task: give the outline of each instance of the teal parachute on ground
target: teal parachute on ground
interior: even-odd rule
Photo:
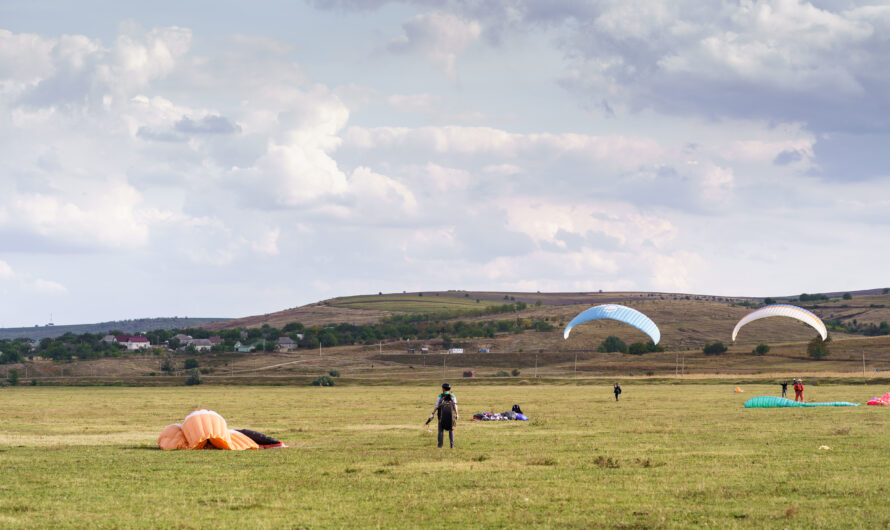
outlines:
[[[571,329],[577,325],[589,321],[603,319],[610,319],[628,324],[647,334],[651,338],[653,343],[656,344],[660,341],[660,331],[654,322],[642,313],[636,310],[625,306],[614,304],[607,304],[592,307],[580,313],[571,320],[564,330],[564,339],[568,339]]]
[[[796,407],[823,407],[832,406],[836,407],[841,406],[859,406],[859,403],[841,402],[808,403],[802,402],[798,402],[785,398],[774,396],[758,396],[751,398],[744,403],[744,408],[773,408]]]

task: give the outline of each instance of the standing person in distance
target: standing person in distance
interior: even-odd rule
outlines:
[[[788,383],[787,380],[780,383],[781,387],[781,397],[786,398],[787,391],[788,387]]]
[[[442,415],[442,406],[445,400],[445,395],[449,396],[448,400],[449,404],[448,409],[453,408],[453,423],[459,419],[457,402],[457,398],[451,391],[450,383],[442,383],[442,392],[437,397],[433,411],[427,421],[427,425],[431,421],[436,414],[439,413],[438,447],[442,447],[443,438]],[[453,427],[449,431],[449,436],[451,443],[453,449]]]
[[[801,379],[796,379],[793,387],[795,391],[795,397],[794,401],[804,402],[803,394],[804,388],[803,384]]]
[[[614,385],[614,389],[613,389],[615,397],[616,403],[619,399],[619,395],[623,392],[618,382],[617,384],[617,381]]]

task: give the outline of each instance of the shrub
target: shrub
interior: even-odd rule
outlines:
[[[317,378],[311,382],[311,386],[334,386],[334,381],[329,375],[324,375]]]
[[[190,374],[185,383],[187,386],[191,386],[198,385],[202,384],[201,376],[199,371],[197,368],[193,368],[190,373]]]
[[[772,305],[776,304],[776,300],[770,297],[768,297],[763,300],[764,305]]]
[[[828,340],[824,341],[818,336],[812,339],[808,344],[807,348],[807,352],[809,356],[815,359],[821,359],[829,355],[830,351],[827,345]]]
[[[174,370],[174,364],[171,358],[169,357],[165,357],[162,362],[161,365],[161,370],[165,372],[173,372]]]
[[[664,351],[664,348],[655,344],[654,342],[650,341],[646,343],[640,342],[636,342],[632,344],[628,347],[628,353],[636,355],[655,352],[660,352]]]
[[[754,353],[758,355],[764,355],[768,352],[770,351],[770,347],[766,344],[765,343],[761,343],[751,351]]]
[[[845,300],[851,300],[852,298],[852,297],[851,293],[847,292],[848,293],[844,293],[842,297]]]
[[[717,355],[725,353],[727,351],[727,347],[721,342],[717,342],[710,344],[712,343],[705,344],[702,350],[707,355]]]
[[[330,370],[328,373],[330,377],[339,377],[340,375],[339,371],[337,370]]]
[[[511,373],[511,375],[515,377],[520,375],[521,371],[517,369],[513,369]]]
[[[198,368],[198,362],[197,360],[193,358],[189,358],[184,361],[184,368],[187,370],[191,369]]]
[[[510,374],[508,372],[501,370],[494,374],[494,377],[509,377]]]
[[[597,349],[598,352],[602,352],[611,353],[616,352],[627,353],[628,349],[626,344],[619,338],[615,336],[608,336]]]
[[[17,386],[19,382],[19,374],[17,369],[11,369],[13,370],[9,370],[8,378],[7,379],[8,383],[12,386]]]

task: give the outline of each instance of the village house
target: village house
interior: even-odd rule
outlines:
[[[114,335],[114,342],[123,346],[129,351],[133,351],[137,350],[150,348],[151,344],[148,338],[140,336],[133,336],[125,334]]]
[[[189,345],[194,347],[196,351],[209,351],[213,348],[213,344],[210,339],[192,339],[189,343]]]
[[[276,351],[283,352],[293,351],[297,349],[298,345],[294,340],[287,336],[282,336],[284,337],[279,337],[276,341]]]
[[[257,343],[247,344],[239,341],[234,344],[235,351],[243,353],[249,353],[255,351],[257,348]]]

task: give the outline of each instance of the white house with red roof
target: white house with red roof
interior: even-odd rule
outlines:
[[[123,334],[119,335],[114,335],[115,342],[124,346],[131,351],[143,349],[148,349],[151,345],[147,337],[139,336],[134,336]]]

